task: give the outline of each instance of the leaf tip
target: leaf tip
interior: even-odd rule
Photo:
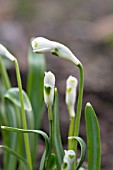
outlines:
[[[90,106],[91,108],[91,104],[88,102],[86,105],[87,107]]]

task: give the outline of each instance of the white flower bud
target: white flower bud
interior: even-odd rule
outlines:
[[[55,55],[70,61],[77,65],[81,63],[80,62],[75,56],[67,47],[60,43],[53,41],[51,41],[45,38],[41,37],[38,37],[34,39],[33,40],[31,44],[32,44],[33,51],[39,53],[50,52]]]
[[[3,56],[7,57],[9,60],[14,61],[15,59],[15,57],[4,47],[1,43],[0,45],[0,55]]]
[[[66,87],[66,99],[65,99],[68,109],[70,116],[70,117],[74,117],[75,116],[74,107],[76,99],[76,95],[77,87],[78,82],[76,78],[72,76],[69,76],[68,80],[67,78]]]
[[[72,168],[73,162],[74,164],[75,156],[75,152],[72,150],[70,150],[66,151],[65,149],[65,154],[63,159],[62,170],[71,170]]]
[[[54,95],[55,80],[55,77],[53,73],[49,71],[50,72],[45,72],[44,83],[44,99],[47,106],[48,108],[48,106],[52,106],[53,105]]]

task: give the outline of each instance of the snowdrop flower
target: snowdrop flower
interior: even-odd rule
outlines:
[[[9,60],[14,61],[15,59],[15,57],[4,47],[1,43],[0,45],[0,55],[3,56],[7,57]]]
[[[65,101],[68,108],[69,113],[70,117],[74,117],[75,115],[74,107],[76,99],[76,92],[78,81],[75,77],[71,76],[69,76],[66,83],[66,97]]]
[[[36,37],[38,38],[33,39],[31,43],[32,45],[33,51],[37,53],[51,52],[53,54],[61,58],[63,58],[72,62],[76,65],[79,65],[80,63],[80,62],[75,56],[67,47],[60,43],[53,41],[51,41],[45,38],[41,37]]]
[[[72,168],[73,162],[74,164],[75,156],[75,152],[72,150],[70,150],[66,151],[65,149],[65,154],[63,160],[62,169],[60,170],[71,170]]]
[[[50,72],[45,72],[44,83],[44,100],[47,106],[48,107],[53,105],[54,95],[55,80],[55,77],[53,73],[49,71]]]

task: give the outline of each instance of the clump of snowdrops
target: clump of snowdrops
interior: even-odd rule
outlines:
[[[40,170],[100,170],[100,131],[97,118],[95,113],[90,103],[87,103],[85,109],[86,137],[87,135],[87,148],[83,139],[79,136],[79,132],[81,115],[83,95],[84,79],[84,72],[82,64],[76,57],[67,47],[60,43],[46,39],[42,37],[38,37],[33,39],[30,46],[28,55],[29,67],[27,84],[26,91],[22,90],[22,82],[18,62],[16,58],[2,45],[0,44],[0,113],[0,121],[1,129],[3,140],[3,145],[0,145],[0,148],[4,150],[3,165],[3,170],[31,170],[35,169],[36,160],[37,154],[36,150],[38,143],[40,135],[44,138],[45,142],[45,150],[42,156],[39,167]],[[57,88],[55,85],[55,75],[50,71],[46,72],[45,60],[44,53],[49,52],[59,57],[60,58],[68,60],[73,63],[75,67],[78,67],[80,75],[79,82],[75,76],[69,76],[66,82],[66,87],[65,102],[68,110],[69,116],[69,130],[67,142],[67,147],[64,151],[60,131],[59,120],[58,93]],[[5,63],[5,57],[15,65],[17,83],[18,87],[12,87],[7,71]],[[46,105],[48,110],[49,132],[49,136],[44,132],[40,130],[44,109],[44,101]],[[86,149],[87,151],[87,167],[84,167],[83,161],[86,161]],[[78,145],[80,148],[80,156],[78,159],[77,154]],[[77,107],[75,110],[75,102],[77,102]],[[78,96],[77,93],[77,87],[78,89]]]

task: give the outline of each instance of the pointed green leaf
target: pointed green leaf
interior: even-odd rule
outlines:
[[[86,106],[85,110],[85,114],[86,128],[87,137],[88,149],[88,170],[100,170],[101,158],[101,151],[100,134],[100,130],[97,117],[94,111],[94,110],[90,104],[88,103]]]
[[[57,167],[59,169],[60,169],[62,164],[64,153],[64,152],[61,139],[60,132],[59,119],[59,117],[58,108],[59,110],[58,106],[59,108],[58,103],[58,93],[56,88],[55,91],[55,96],[53,108],[54,119],[53,122],[54,120],[53,127],[53,135],[54,133],[53,141],[54,139],[53,144],[55,152]]]
[[[76,169],[77,170],[80,168],[84,161],[86,156],[86,145],[83,139],[79,137],[73,136],[72,137],[68,137],[68,139],[73,139],[77,141],[78,142],[79,142],[81,149],[81,154],[79,160],[77,164]]]

